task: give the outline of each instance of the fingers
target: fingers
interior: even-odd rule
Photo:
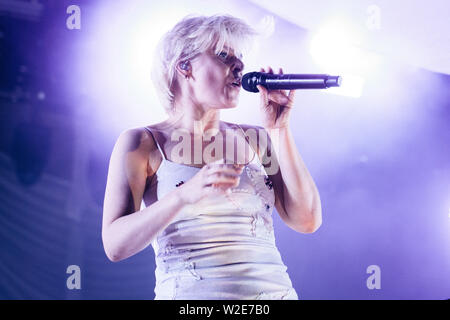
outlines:
[[[215,166],[207,170],[206,174],[209,175],[219,174],[234,175],[239,175],[242,173],[243,167],[244,166],[237,168],[239,167],[235,167],[232,165],[217,165],[219,166]]]
[[[233,170],[242,172],[242,170],[244,166],[243,164],[227,163],[226,162],[225,164],[223,159],[219,159],[208,164],[203,168],[208,171],[213,170],[214,173],[216,169],[217,170]]]
[[[268,66],[267,69],[267,73],[274,74],[272,67]],[[279,74],[283,74],[283,72],[282,68],[279,68]],[[265,69],[263,67],[262,69],[261,67],[260,72],[262,72],[266,73]]]
[[[261,94],[260,96],[261,98],[261,102],[265,107],[268,103],[268,90],[264,87],[261,85],[257,85],[257,88]]]
[[[284,92],[270,92],[269,95],[270,100],[271,100],[280,105],[285,105],[289,103],[289,99]]]
[[[289,102],[292,103],[293,103],[293,101],[295,97],[295,92],[297,91],[293,90],[290,90],[288,96]]]
[[[268,92],[269,91],[265,88],[261,86],[257,86],[258,90],[263,92],[265,101],[262,101],[267,103],[269,98],[279,104],[285,104],[289,102],[289,100],[284,98],[281,96],[276,97],[273,99],[271,99],[273,97],[269,94],[272,92],[277,92],[282,93],[283,96],[287,98],[288,94],[286,90],[275,90]],[[268,66],[267,69],[267,73],[272,74],[274,74],[272,67]],[[283,69],[279,67],[279,73],[280,75],[284,74]],[[260,72],[266,72],[264,68],[260,68]],[[269,93],[268,97],[266,93],[267,92]],[[264,89],[260,89],[260,87],[262,88]]]
[[[239,177],[231,178],[224,177],[218,178],[211,177],[209,178],[208,178],[204,186],[204,188],[208,189],[210,188],[217,189],[223,191],[228,191],[226,190],[230,188],[237,187],[238,186],[240,182],[240,178]]]
[[[240,176],[236,175],[227,175],[218,173],[207,177],[207,178],[205,182],[205,186],[209,186],[213,185],[215,186],[219,186],[223,185],[227,187],[238,186],[240,181]]]
[[[224,161],[219,161],[214,162],[205,172],[205,182],[204,187],[209,187],[218,188],[225,192],[229,188],[238,186],[240,181],[240,175],[243,170],[244,165],[229,164],[219,163]]]

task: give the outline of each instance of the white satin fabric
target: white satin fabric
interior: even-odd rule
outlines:
[[[275,199],[273,188],[267,183],[267,175],[257,156],[242,171],[239,185],[228,197],[224,195],[206,198],[194,205],[188,206],[163,230],[155,238],[151,245],[155,252],[156,268],[155,300],[182,299],[214,300],[231,299],[237,300],[272,299],[284,299],[297,300],[298,296],[292,284],[285,265],[275,244],[272,216]],[[157,140],[155,141],[164,158],[150,184],[151,192],[156,192],[158,200],[175,188],[178,182],[190,180],[201,168],[175,163],[167,159]]]

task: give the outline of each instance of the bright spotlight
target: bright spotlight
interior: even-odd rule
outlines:
[[[331,87],[324,91],[326,93],[330,93],[345,96],[356,98],[361,97],[365,81],[363,77],[355,75],[347,74],[340,74],[342,77],[342,82],[340,87]]]
[[[333,73],[342,75],[342,85],[338,88],[330,88],[327,92],[353,97],[360,97],[363,89],[366,76],[375,70],[380,61],[380,57],[375,54],[366,52],[355,45],[360,43],[360,35],[353,30],[357,29],[342,23],[331,23],[325,26],[312,36],[310,43],[310,54],[317,65],[326,73]]]
[[[310,52],[315,62],[322,67],[329,69],[336,69],[349,71],[355,68],[360,69],[365,66],[367,59],[366,54],[354,45],[359,42],[360,36],[351,27],[341,23],[331,23],[322,28],[312,37],[310,45]]]

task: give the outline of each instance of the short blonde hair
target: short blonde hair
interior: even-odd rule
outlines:
[[[217,55],[223,48],[226,43],[230,46],[238,53],[245,49],[252,37],[258,33],[243,20],[229,15],[199,16],[195,16],[189,15],[176,24],[173,29],[168,32],[163,36],[158,45],[155,52],[151,74],[153,82],[155,86],[160,99],[167,113],[174,112],[174,98],[173,85],[176,78],[176,64],[182,61],[189,60],[215,46],[214,49]]]

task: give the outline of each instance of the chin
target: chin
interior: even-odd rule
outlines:
[[[225,108],[236,108],[238,105],[238,100],[232,99],[234,100],[232,100],[227,103],[227,107]]]
[[[237,103],[229,102],[231,103],[226,103],[217,108],[218,109],[230,109],[235,108],[237,107]]]
[[[219,109],[229,109],[236,108],[238,105],[238,99],[234,98],[224,98],[226,99],[221,99],[220,104],[216,105],[216,108]]]

